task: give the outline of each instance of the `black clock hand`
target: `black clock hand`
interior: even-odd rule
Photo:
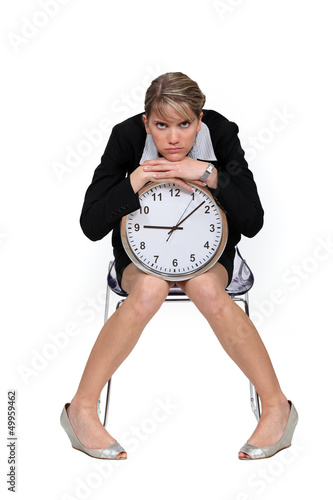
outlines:
[[[193,199],[191,199],[185,209],[182,214],[178,220],[177,224],[174,226],[170,228],[170,229],[174,230],[175,229],[179,222],[182,218],[186,212],[191,203],[192,203]],[[171,233],[169,231],[169,236],[166,241],[166,242],[168,241],[170,237],[173,232],[172,230]]]
[[[204,201],[199,205],[183,219],[178,223],[177,224],[174,228],[174,229],[178,229],[178,225],[179,226],[187,219],[197,210],[206,202]]]
[[[169,235],[166,241],[169,239],[174,230],[179,229],[179,226],[187,219],[197,210],[206,202],[204,200],[202,203],[197,206],[194,210],[183,219],[174,226],[168,234],[170,234]]]
[[[191,203],[192,203],[193,199],[190,200],[190,201],[183,212],[175,226],[170,227],[169,229],[173,229],[178,226],[178,224],[179,222],[186,212]]]
[[[175,230],[173,229],[183,230],[183,228],[182,227],[168,226],[158,226],[148,225],[144,225],[143,228],[151,228],[156,229],[154,228],[161,229],[166,229]]]

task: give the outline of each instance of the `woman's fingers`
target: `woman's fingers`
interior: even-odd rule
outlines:
[[[173,162],[171,162],[163,157],[161,157],[154,159],[150,160],[146,160],[143,162],[139,164],[144,167],[147,166],[151,166],[163,164],[167,164],[172,165]]]
[[[167,172],[172,171],[170,172],[178,171],[179,169],[178,165],[174,164],[175,165],[162,163],[160,164],[151,165],[147,166],[143,166],[143,170],[146,172],[154,172],[152,171],[159,172]]]
[[[165,182],[169,182],[174,183],[187,190],[192,192],[194,189],[181,179],[176,177],[172,178],[165,178],[153,179],[153,182],[157,182],[160,183]]]
[[[153,182],[159,182],[165,179],[183,186],[188,189],[186,181],[194,182],[199,186],[206,186],[206,184],[201,182],[200,179],[206,167],[206,163],[187,157],[180,161],[172,162],[162,157],[151,160],[147,160],[141,163],[140,166],[146,174],[151,175]],[[183,180],[181,185],[180,180],[181,179]],[[173,179],[178,179],[177,182]]]
[[[199,180],[191,180],[192,183],[197,185],[200,186],[204,187],[208,185],[206,183]]]

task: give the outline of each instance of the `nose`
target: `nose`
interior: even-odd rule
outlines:
[[[168,143],[172,145],[175,145],[179,143],[179,134],[177,130],[172,128],[169,129],[168,139]]]

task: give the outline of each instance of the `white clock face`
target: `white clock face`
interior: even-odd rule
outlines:
[[[209,268],[216,262],[222,253],[225,246],[227,229],[225,215],[216,204],[208,190],[192,185],[194,192],[190,192],[172,183],[151,183],[142,190],[139,196],[141,208],[130,214],[123,219],[122,230],[122,239],[125,250],[138,267],[151,274],[158,275],[167,280],[184,280]]]

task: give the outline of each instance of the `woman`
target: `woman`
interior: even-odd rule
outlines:
[[[97,402],[103,387],[134,347],[146,325],[163,303],[173,283],[144,273],[132,263],[123,249],[120,237],[120,221],[123,216],[140,208],[138,192],[148,182],[164,181],[173,182],[186,189],[192,190],[187,181],[202,186],[206,185],[227,214],[229,233],[226,249],[217,263],[203,274],[177,283],[206,318],[224,349],[254,385],[261,399],[262,415],[257,427],[238,455],[240,459],[266,458],[289,446],[298,418],[295,408],[282,392],[268,354],[251,320],[233,301],[225,290],[232,276],[235,247],[242,235],[253,238],[263,226],[263,211],[252,174],[248,168],[237,134],[238,127],[217,112],[203,109],[205,97],[195,82],[185,75],[177,72],[164,74],[154,80],[146,92],[145,113],[134,116],[114,127],[103,156],[85,196],[80,222],[84,233],[92,240],[99,240],[113,230],[112,238],[118,282],[129,295],[123,305],[111,316],[102,329],[91,352],[76,394],[70,404],[66,403],[60,419],[74,447],[94,457],[113,459],[127,459],[127,453],[102,425],[97,414]]]

